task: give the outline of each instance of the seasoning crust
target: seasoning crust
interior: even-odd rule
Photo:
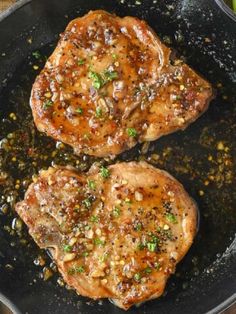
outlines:
[[[135,304],[159,297],[163,292],[167,279],[175,270],[176,264],[184,257],[192,243],[196,232],[197,222],[197,210],[195,202],[188,195],[181,184],[165,171],[153,167],[145,162],[131,162],[127,163],[118,163],[107,168],[94,166],[86,175],[67,168],[51,168],[41,171],[38,177],[29,187],[24,200],[16,205],[16,210],[28,227],[31,235],[41,248],[49,249],[66,283],[75,289],[77,293],[94,299],[109,298],[118,306],[126,310]]]
[[[72,146],[76,154],[84,153],[100,157],[114,156],[135,146],[137,142],[152,141],[162,136],[185,128],[199,117],[207,108],[212,96],[212,89],[210,84],[198,75],[188,66],[180,60],[171,60],[171,51],[163,44],[152,30],[145,22],[133,17],[127,17],[121,18],[103,11],[90,11],[87,15],[71,21],[62,35],[60,41],[33,85],[30,103],[35,123],[39,130],[54,138]]]

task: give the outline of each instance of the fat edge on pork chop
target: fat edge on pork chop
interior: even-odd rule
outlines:
[[[127,17],[121,18],[103,11],[90,11],[87,15],[71,21],[62,35],[56,48],[46,63],[45,67],[37,77],[32,89],[30,102],[35,123],[39,130],[56,139],[68,144],[73,147],[76,154],[84,153],[100,157],[114,156],[136,145],[137,142],[152,141],[162,136],[185,128],[194,121],[207,109],[209,102],[212,98],[212,90],[211,85],[197,74],[187,65],[180,60],[171,61],[170,56],[171,50],[164,45],[153,31],[145,22],[133,17]]]
[[[126,310],[135,304],[159,297],[163,292],[168,278],[175,270],[176,265],[186,254],[192,243],[196,232],[197,216],[197,209],[195,204],[178,181],[166,172],[155,168],[145,162],[117,163],[107,168],[92,167],[86,175],[67,168],[51,168],[41,171],[38,177],[29,187],[24,200],[15,205],[17,212],[29,228],[29,232],[40,248],[49,249],[66,283],[76,290],[78,294],[95,299],[108,298],[119,307]]]

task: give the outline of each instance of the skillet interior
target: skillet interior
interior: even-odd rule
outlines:
[[[188,63],[213,83],[217,91],[217,97],[212,103],[209,110],[196,122],[185,131],[173,134],[151,144],[146,154],[141,153],[141,146],[121,155],[117,160],[130,160],[144,158],[155,165],[168,171],[181,181],[198,203],[201,217],[199,233],[194,244],[189,253],[178,267],[176,273],[168,283],[165,296],[142,306],[139,310],[131,309],[129,313],[204,313],[210,310],[217,312],[216,307],[236,292],[236,240],[234,240],[236,229],[236,193],[235,189],[236,139],[236,108],[235,103],[236,61],[236,24],[221,13],[213,1],[174,1],[154,0],[132,1],[113,1],[39,0],[29,3],[0,22],[0,79],[1,85],[0,112],[0,172],[4,171],[8,174],[7,185],[0,182],[1,208],[9,208],[7,215],[0,215],[0,291],[12,300],[22,312],[33,314],[49,313],[123,313],[107,301],[97,303],[81,297],[57,284],[58,274],[54,274],[51,280],[44,282],[40,277],[43,267],[34,265],[33,261],[41,252],[27,235],[26,230],[19,232],[11,229],[15,214],[10,208],[13,203],[22,198],[25,190],[33,174],[43,167],[47,167],[53,162],[63,164],[71,164],[82,170],[88,169],[94,159],[83,156],[79,158],[74,156],[69,148],[56,149],[54,141],[41,135],[34,129],[28,102],[31,85],[38,71],[44,66],[45,58],[54,48],[58,35],[72,18],[85,14],[88,10],[102,8],[122,16],[132,15],[145,19],[170,46],[175,48],[180,55],[185,57]],[[41,58],[37,59],[31,53],[40,49]],[[16,190],[17,178],[21,181],[20,188]],[[9,150],[8,143],[12,141],[16,142]],[[50,259],[46,257],[46,266],[50,265]],[[16,120],[9,114],[16,113]],[[32,69],[35,64],[39,69]]]

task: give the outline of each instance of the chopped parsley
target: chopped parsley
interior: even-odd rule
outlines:
[[[135,128],[127,128],[127,133],[129,137],[133,137],[133,138],[137,136],[137,132]]]
[[[90,254],[87,252],[83,252],[82,255],[84,257],[86,257]]]
[[[72,246],[68,245],[64,245],[63,250],[66,252],[71,252],[72,248]]]
[[[118,78],[118,73],[115,71],[105,70],[103,73],[104,79],[105,77],[105,82],[110,82]]]
[[[97,106],[95,113],[97,118],[101,118],[102,116],[102,109],[98,107]]]
[[[141,277],[141,273],[135,273],[133,277],[136,282],[140,282],[142,275]]]
[[[78,108],[74,111],[77,113],[82,114],[83,113],[83,109],[82,108]]]
[[[140,250],[143,250],[145,247],[146,246],[142,243],[139,243],[137,248]]]
[[[108,178],[110,176],[110,172],[109,169],[103,166],[100,168],[100,175],[104,178]]]
[[[80,273],[84,272],[84,267],[82,266],[76,266],[75,269],[76,273]]]
[[[105,245],[105,241],[102,240],[98,238],[95,238],[94,240],[94,244],[97,245],[105,246],[103,245]]]
[[[90,71],[88,77],[89,75],[90,80],[91,78],[93,82],[93,84],[92,84],[94,88],[98,90],[99,89],[104,85],[104,81],[101,75],[100,74],[93,71]]]
[[[92,84],[94,88],[98,90],[103,87],[106,83],[110,82],[118,78],[118,74],[116,71],[112,71],[107,69],[100,74],[96,72],[90,70],[88,74],[88,77],[93,80],[91,81],[93,82]]]
[[[171,213],[166,213],[165,215],[167,220],[171,223],[177,224],[177,220],[175,215]]]
[[[159,241],[159,238],[155,235],[152,233],[150,234],[151,238],[151,241],[149,242],[157,243],[158,245]]]
[[[96,188],[96,185],[94,180],[88,180],[87,183],[88,183],[88,187],[93,190],[97,189]]]
[[[144,270],[144,271],[146,274],[150,274],[152,271],[153,270],[149,267],[146,267]]]
[[[90,221],[94,223],[96,223],[100,220],[99,219],[98,217],[93,215],[92,217],[91,215]]]
[[[52,101],[48,99],[49,100],[45,100],[43,104],[43,109],[46,110],[51,107],[52,107],[53,103]]]
[[[120,208],[115,206],[112,212],[112,213],[114,217],[118,217],[120,214]]]
[[[41,57],[41,55],[39,51],[36,51],[31,54],[36,58],[34,59],[40,59]]]
[[[148,250],[151,252],[155,252],[157,247],[157,243],[148,242],[147,245]]]
[[[137,231],[141,231],[142,229],[142,222],[141,224],[140,222],[135,225],[135,230]]]
[[[87,198],[88,199],[84,199],[82,202],[86,208],[90,208],[92,204],[90,200]]]
[[[160,239],[158,237],[151,233],[150,235],[151,239],[146,243],[147,249],[151,252],[155,252],[157,249],[158,245],[160,241]]]
[[[78,65],[83,65],[85,63],[85,59],[82,59],[82,58],[78,60]]]
[[[140,282],[142,278],[144,275],[148,275],[148,274],[152,273],[152,271],[151,267],[148,267],[148,266],[140,272],[134,274],[133,278],[136,282]]]
[[[143,243],[139,243],[138,248],[140,250],[144,250],[142,249],[146,248],[151,252],[156,252],[159,244],[160,240],[158,237],[151,233],[149,236],[150,236],[150,238],[148,242]]]
[[[73,267],[68,270],[68,274],[71,275],[73,275],[77,273],[82,273],[86,270],[84,270],[84,266],[76,266],[74,267]]]

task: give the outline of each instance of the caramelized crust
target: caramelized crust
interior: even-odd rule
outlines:
[[[80,294],[94,299],[109,298],[118,306],[126,310],[132,305],[159,297],[163,292],[167,279],[175,270],[175,266],[183,257],[191,245],[196,232],[197,216],[197,209],[195,204],[186,192],[181,184],[166,172],[155,168],[144,162],[119,163],[108,168],[92,168],[88,174],[82,175],[67,168],[50,168],[46,171],[42,171],[36,181],[30,185],[24,200],[16,205],[16,211],[28,226],[30,234],[41,248],[49,249],[65,281]]]
[[[127,17],[121,18],[103,11],[92,11],[83,17],[71,21],[63,34],[55,50],[46,63],[45,67],[36,79],[32,89],[31,103],[35,124],[39,130],[54,138],[72,146],[76,154],[84,153],[100,157],[116,155],[134,146],[137,142],[152,141],[162,136],[185,128],[199,117],[207,108],[212,95],[212,89],[209,83],[203,79],[184,63],[179,60],[170,61],[170,49],[165,46],[145,22],[133,17]]]

